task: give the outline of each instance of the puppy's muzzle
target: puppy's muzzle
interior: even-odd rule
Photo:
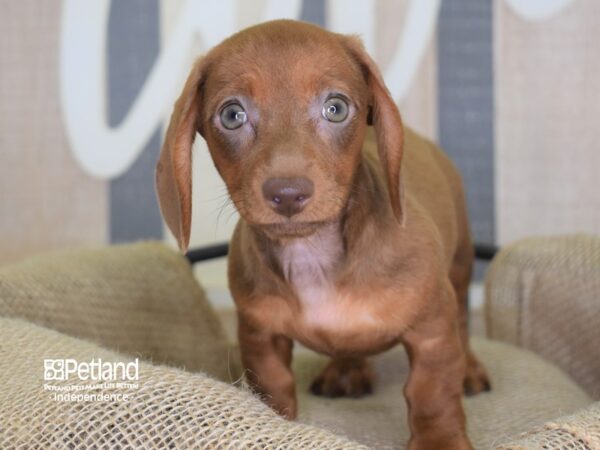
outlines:
[[[312,181],[304,177],[297,177],[295,178],[271,178],[264,182],[262,189],[263,196],[267,202],[276,213],[285,216],[289,218],[301,212],[310,200],[314,192],[314,185]]]

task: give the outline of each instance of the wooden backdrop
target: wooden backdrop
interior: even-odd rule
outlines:
[[[574,0],[558,12],[539,19],[525,16],[504,0],[444,0],[437,16],[437,27],[427,42],[407,95],[398,101],[405,121],[442,145],[455,160],[466,180],[473,230],[477,240],[504,244],[529,235],[600,231],[600,3],[596,0]],[[153,190],[153,171],[164,128],[159,125],[133,165],[122,175],[100,179],[84,170],[75,158],[67,136],[59,86],[60,41],[65,3],[60,0],[1,0],[0,23],[4,35],[0,42],[0,265],[49,249],[147,239],[163,239],[173,243],[159,216]],[[160,52],[169,44],[179,11],[187,1],[138,0],[112,3],[106,27],[106,61],[106,122],[116,127],[128,113]],[[193,246],[228,239],[236,219],[227,209],[218,218],[224,189],[211,163],[201,138],[195,149]],[[385,70],[400,42],[411,0],[378,0],[373,3],[375,21],[374,56]],[[236,27],[241,28],[260,19],[267,0],[234,2]],[[303,0],[298,18],[327,26],[331,19],[327,0]],[[201,276],[208,286],[224,286],[224,262],[203,265]],[[189,61],[207,49],[199,38],[189,53]]]

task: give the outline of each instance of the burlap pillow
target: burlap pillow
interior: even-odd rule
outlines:
[[[85,384],[78,381],[44,381],[44,359],[71,358],[82,363],[95,358],[107,362],[129,362],[128,358],[85,341],[15,319],[0,318],[0,437],[0,449],[146,449],[285,449],[367,449],[362,446],[318,428],[282,419],[249,392],[198,373],[194,374],[174,368],[139,362],[138,388],[120,389],[116,388],[94,389],[85,392],[89,394],[115,394],[125,391],[132,396],[128,401],[121,400],[66,402],[53,399],[54,391],[44,390],[44,384],[64,389],[75,384]]]
[[[594,399],[600,399],[600,279],[600,237],[585,235],[528,238],[506,247],[497,255],[490,267],[486,281],[486,316],[488,336],[531,350],[559,366],[573,377]]]
[[[473,349],[489,371],[493,388],[491,392],[464,398],[464,404],[467,417],[469,435],[476,450],[490,450],[497,444],[566,413],[570,413],[590,404],[590,398],[564,372],[530,352],[500,342],[479,338],[472,338]],[[373,395],[358,399],[347,398],[327,399],[309,394],[310,383],[327,362],[327,358],[313,353],[298,351],[294,358],[294,365],[299,397],[299,420],[314,424],[350,438],[376,449],[387,450],[402,448],[409,438],[407,411],[403,390],[409,371],[408,360],[402,347],[397,347],[373,358],[377,380]]]
[[[140,386],[133,403],[63,403],[52,400],[42,388],[43,358],[61,358],[122,360],[123,356],[98,348],[92,344],[15,320],[0,319],[0,444],[0,448],[109,448],[113,447],[180,448],[354,448],[358,445],[313,427],[282,421],[249,393],[214,381],[206,376],[142,363]],[[159,244],[140,244],[106,249],[68,252],[38,258],[0,271],[0,314],[22,317],[136,355],[194,370],[205,370],[227,380],[236,380],[232,363],[236,358],[228,348],[219,321],[192,276],[186,260]],[[476,448],[486,449],[516,433],[587,404],[590,399],[564,374],[532,354],[490,341],[474,340],[474,348],[491,372],[494,391],[465,400],[470,435]],[[401,348],[375,358],[379,381],[374,395],[360,400],[348,399],[329,400],[308,395],[308,385],[326,361],[321,357],[299,351],[294,362],[300,405],[300,418],[377,448],[396,448],[407,441],[406,408],[402,391],[409,367]]]
[[[554,420],[523,434],[517,439],[499,446],[496,450],[600,450],[600,401],[591,406],[574,414]]]
[[[0,316],[17,317],[81,338],[88,339],[125,354],[136,355],[149,360],[181,367],[193,371],[203,371],[223,380],[234,381],[240,376],[236,353],[230,350],[221,323],[194,277],[186,258],[160,243],[146,242],[141,243],[92,249],[80,249],[51,253],[0,269]]]

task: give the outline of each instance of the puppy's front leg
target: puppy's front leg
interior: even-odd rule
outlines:
[[[239,314],[238,334],[241,354],[247,380],[255,391],[264,396],[264,401],[281,415],[289,419],[297,418],[297,403],[294,378],[291,367],[293,341],[283,336],[277,336],[262,332],[253,327]]]
[[[406,333],[403,338],[410,360],[411,370],[404,392],[408,403],[411,437],[408,448],[412,450],[455,450],[472,449],[466,434],[465,416],[462,405],[463,381],[465,370],[465,356],[461,344],[457,321],[455,302],[450,298],[445,298],[438,308],[432,308],[431,317],[426,318]],[[454,294],[451,290],[444,289],[444,296],[449,297]]]

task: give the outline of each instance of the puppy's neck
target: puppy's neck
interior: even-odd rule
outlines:
[[[322,226],[314,233],[306,237],[290,239],[274,248],[274,255],[284,279],[293,286],[300,297],[306,289],[318,287],[322,288],[332,283],[335,273],[339,267],[344,255],[344,246],[340,222],[334,222]]]

